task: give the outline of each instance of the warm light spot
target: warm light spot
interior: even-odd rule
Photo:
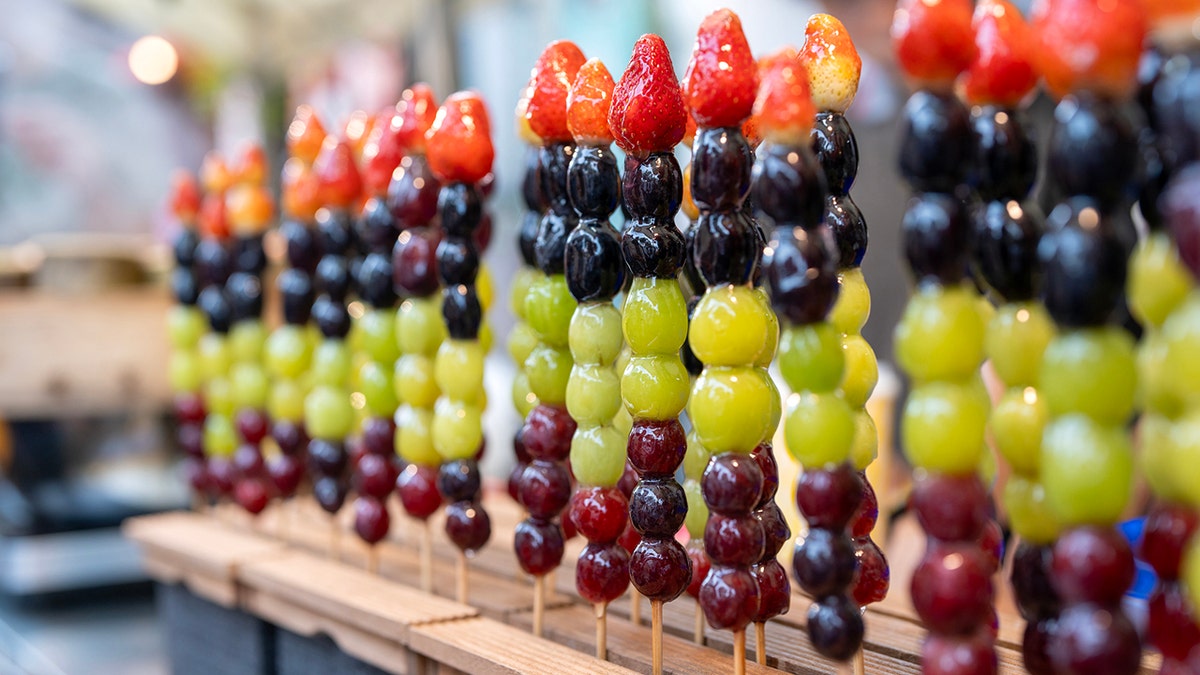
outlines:
[[[525,397],[526,402],[532,405],[536,403],[537,399],[536,395],[532,393],[528,393]]]
[[[1031,316],[1030,311],[1026,309],[1021,309],[1016,312],[1015,318],[1018,322],[1023,323],[1028,322]]]
[[[151,35],[140,38],[131,46],[128,57],[129,68],[135,79],[145,84],[158,85],[167,82],[176,74],[178,67],[178,52],[172,44],[160,36]]]
[[[997,112],[994,118],[995,122],[1000,125],[1008,124],[1008,113],[1001,111]]]
[[[1081,210],[1078,217],[1078,221],[1081,227],[1087,230],[1093,230],[1099,223],[1099,215],[1095,208],[1088,207]]]
[[[799,163],[799,157],[798,153],[793,151],[788,153],[787,160],[789,164],[794,165]]]
[[[350,400],[353,407],[357,410],[365,409],[366,399],[364,394],[360,392],[353,392],[350,396]]]
[[[963,563],[963,558],[961,554],[953,553],[945,557],[945,568],[952,571],[960,568]]]
[[[1019,202],[1015,200],[1010,200],[1006,205],[1006,209],[1009,215],[1013,220],[1017,220],[1023,217],[1023,210]]]
[[[356,300],[351,302],[347,306],[347,310],[351,317],[355,319],[360,319],[365,313],[365,308],[362,302]]]
[[[1026,387],[1022,393],[1023,400],[1028,405],[1034,405],[1037,401],[1038,396],[1037,391],[1034,387]]]

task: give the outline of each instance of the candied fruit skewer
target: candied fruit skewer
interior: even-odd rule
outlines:
[[[235,425],[240,442],[234,456],[235,501],[250,514],[257,515],[266,507],[273,492],[273,488],[260,445],[271,427],[266,409],[269,392],[269,380],[263,361],[263,349],[267,334],[262,318],[263,304],[262,272],[267,264],[262,237],[274,218],[275,205],[266,186],[266,157],[260,145],[247,146],[239,160],[234,182],[226,196],[226,209],[233,236],[233,272],[226,282],[225,289],[232,313],[232,324],[229,337],[231,355],[230,390],[235,412]]]
[[[447,334],[441,314],[437,252],[441,236],[436,220],[441,183],[428,164],[425,135],[432,125],[438,108],[431,87],[419,83],[406,91],[397,107],[405,153],[392,175],[386,199],[399,233],[393,251],[392,266],[393,282],[401,300],[395,315],[395,335],[399,356],[395,363],[393,382],[398,402],[394,447],[406,465],[396,481],[396,492],[408,516],[423,523],[420,550],[420,588],[430,593],[433,589],[432,530],[428,519],[443,505],[437,482],[441,458],[433,446],[432,432],[434,409],[440,393],[434,371],[434,359]]]
[[[760,501],[764,479],[758,463],[749,456],[761,442],[770,438],[778,422],[779,394],[766,371],[778,341],[778,326],[764,296],[754,289],[752,281],[763,251],[756,223],[741,206],[749,189],[754,153],[740,129],[753,108],[758,78],[757,68],[736,13],[720,9],[702,21],[684,78],[684,99],[698,126],[692,152],[691,192],[700,213],[692,252],[694,264],[706,288],[693,314],[687,343],[704,369],[693,385],[687,411],[695,432],[695,450],[710,457],[699,484],[708,513],[703,539],[711,565],[698,594],[709,627],[732,630],[735,639],[734,670],[744,669],[745,629],[757,616],[761,602],[760,587],[750,568],[762,559],[766,544],[762,523],[751,513]]]
[[[621,196],[631,216],[621,236],[623,259],[633,279],[622,308],[622,330],[631,355],[621,377],[622,400],[633,421],[627,444],[628,458],[639,479],[630,497],[630,521],[641,537],[632,553],[629,566],[630,580],[639,593],[652,600],[652,670],[662,672],[662,604],[678,597],[691,581],[690,561],[682,545],[674,539],[686,516],[686,496],[674,477],[686,451],[686,438],[678,417],[687,402],[690,380],[679,353],[688,332],[686,302],[677,279],[685,252],[684,240],[673,219],[682,199],[682,172],[672,151],[684,134],[687,115],[667,47],[660,36],[648,34],[636,41],[629,64],[616,86],[608,120],[617,144],[627,155]]]
[[[600,59],[591,59],[581,66],[567,96],[567,125],[577,146],[567,170],[568,197],[580,220],[566,241],[564,268],[568,289],[578,304],[571,318],[568,341],[574,363],[567,385],[566,407],[577,426],[571,439],[570,464],[579,486],[572,496],[568,517],[589,542],[580,555],[576,570],[576,587],[581,596],[593,604],[597,620],[597,658],[606,659],[606,606],[625,592],[629,585],[628,552],[617,542],[628,520],[628,501],[617,486],[625,470],[627,438],[612,423],[621,405],[620,382],[613,365],[622,347],[621,313],[612,303],[625,281],[619,236],[610,219],[620,200],[620,173],[611,145],[613,139],[607,119],[615,83]]]

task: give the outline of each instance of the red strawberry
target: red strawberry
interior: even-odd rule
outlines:
[[[692,145],[696,134],[697,126],[695,120],[690,111],[687,111],[686,125],[683,138],[682,143],[690,148]],[[682,84],[681,86],[681,96],[683,96]],[[687,100],[685,96],[683,100]]]
[[[266,179],[267,162],[266,155],[261,145],[257,143],[248,143],[242,150],[233,175],[234,182],[246,183],[254,185],[262,185]]]
[[[226,213],[225,200],[220,193],[209,193],[203,199],[198,216],[198,224],[201,235],[206,238],[221,240],[228,239],[230,232]]]
[[[964,75],[963,83],[965,97],[970,104],[996,104],[1015,107],[1036,85],[1039,77],[1032,60],[1036,50],[1032,32],[1017,9],[1007,0],[981,0],[976,8],[973,20],[977,50],[976,59]]]
[[[816,113],[816,108],[812,100],[808,73],[795,51],[785,50],[767,59],[765,70],[754,106],[754,112],[764,139],[783,144],[794,145],[804,145],[808,143],[809,135]]]
[[[1138,65],[1147,30],[1147,17],[1140,0],[1056,0],[1052,2],[1041,2],[1034,8],[1033,25],[1040,42],[1040,69],[1050,91],[1059,97],[1073,90],[1087,90],[1117,98],[1129,96],[1136,86]]]
[[[321,151],[314,163],[314,169],[320,184],[320,201],[324,206],[347,208],[360,199],[362,191],[362,181],[354,157],[353,150],[348,141],[328,136],[323,144]]]
[[[587,61],[580,69],[570,89],[567,101],[567,124],[576,142],[585,145],[606,146],[614,140],[608,125],[608,116],[615,84],[608,70],[597,57]]]
[[[207,153],[202,161],[200,172],[200,178],[204,191],[208,193],[221,193],[227,190],[232,183],[233,177],[224,159],[216,150]]]
[[[479,93],[469,91],[456,93],[447,98],[438,111],[434,124],[426,135],[427,154],[430,168],[445,183],[457,182],[476,183],[485,177],[491,170],[494,157],[494,150],[490,136],[490,123],[486,107]]]
[[[374,117],[365,111],[357,110],[352,113],[345,123],[342,135],[351,148],[356,161],[362,156],[362,152],[375,121]]]
[[[531,82],[532,89],[526,113],[533,131],[546,143],[572,141],[572,135],[567,123],[567,100],[569,90],[586,59],[582,51],[571,41],[559,40],[548,44],[535,63]]]
[[[767,73],[772,69],[784,63],[797,60],[799,56],[796,50],[791,47],[786,47],[777,52],[758,59],[756,63],[760,90]],[[763,139],[760,116],[756,111],[742,124],[742,134],[753,147],[757,147]]]
[[[170,197],[170,209],[175,216],[184,226],[189,228],[194,226],[197,213],[200,207],[201,195],[199,185],[194,174],[185,170],[179,170],[173,175]]]
[[[816,14],[810,18],[806,26],[805,42],[801,49],[800,56],[808,72],[814,103],[820,111],[846,112],[856,95],[862,65],[861,58],[844,25],[836,18],[827,14]]]
[[[282,205],[285,213],[301,221],[309,221],[313,219],[317,210],[321,207],[320,194],[320,184],[311,166],[297,157],[293,157],[285,162],[282,174]]]
[[[629,64],[615,87],[608,119],[610,128],[619,147],[631,156],[642,157],[654,152],[669,152],[682,140],[687,122],[687,114],[666,43],[658,35],[648,34],[642,36],[635,44]]]
[[[737,127],[751,114],[758,85],[758,71],[738,16],[729,9],[720,9],[706,17],[699,28],[692,54],[683,79],[685,101],[697,124],[706,127]]]
[[[382,195],[386,193],[393,172],[404,155],[404,148],[399,138],[400,114],[394,107],[380,113],[363,149],[362,162],[362,175],[367,195]]]
[[[294,117],[288,128],[287,135],[287,144],[290,155],[299,159],[307,164],[312,164],[315,160],[320,151],[326,135],[325,130],[314,110],[309,105],[301,105],[297,109]]]
[[[396,107],[397,115],[391,119],[393,124],[399,122],[398,139],[407,154],[420,154],[425,152],[425,135],[432,126],[437,113],[437,104],[432,88],[424,83],[417,83],[402,93],[401,99]]]
[[[941,90],[949,90],[960,73],[972,64],[976,50],[971,31],[972,5],[971,0],[939,0],[933,3],[926,0],[898,0],[891,29],[893,44],[900,65],[918,86]]]

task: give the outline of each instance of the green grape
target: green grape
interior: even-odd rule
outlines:
[[[494,334],[490,322],[486,316],[481,319],[481,322],[477,337],[479,343],[484,354],[489,354],[494,343]]]
[[[1139,242],[1129,261],[1129,273],[1126,289],[1131,313],[1141,324],[1153,327],[1161,326],[1170,314],[1186,299],[1193,285],[1190,273],[1180,260],[1176,248],[1165,232],[1156,232]]]
[[[676,279],[644,278],[638,277],[633,280],[631,288],[624,301],[622,313],[622,327],[626,342],[634,354],[677,354],[687,337],[688,325],[686,303]]]
[[[844,397],[852,407],[860,408],[866,405],[878,381],[878,365],[874,351],[866,340],[860,335],[846,335],[842,341],[845,359],[845,368],[840,387]]]
[[[262,320],[241,321],[233,325],[229,334],[229,344],[232,360],[242,362],[257,361],[261,360],[264,346],[267,338],[267,332]]]
[[[1059,536],[1060,528],[1053,512],[1048,505],[1046,492],[1042,484],[1035,479],[1018,474],[1012,474],[1004,486],[1003,499],[1013,531],[1025,540],[1035,544],[1050,544]]]
[[[624,372],[628,365],[629,361],[632,356],[632,352],[629,348],[627,344],[624,344],[621,349],[614,364],[614,371],[620,374]]]
[[[1200,607],[1200,537],[1193,536],[1184,557],[1181,577],[1190,599],[1192,607]]]
[[[605,365],[614,362],[622,346],[621,314],[611,303],[590,303],[579,306],[572,317],[569,328],[569,343],[571,352],[576,362]]]
[[[432,357],[446,336],[446,331],[441,311],[441,299],[435,295],[425,298],[411,298],[403,301],[396,315],[395,333],[400,352],[404,354],[422,354]]]
[[[265,407],[267,402],[270,388],[270,383],[266,373],[262,366],[256,362],[234,364],[231,370],[230,380],[232,401],[237,409],[248,408],[261,409]]]
[[[839,332],[847,334],[859,334],[870,316],[871,302],[870,292],[860,267],[853,267],[843,270],[839,275],[840,286],[836,301],[829,315],[829,319]]]
[[[357,322],[362,350],[373,360],[382,363],[391,363],[400,355],[395,332],[396,322],[394,312],[377,309],[369,309]]]
[[[177,350],[189,350],[196,347],[202,335],[207,332],[208,324],[204,314],[196,307],[181,305],[174,305],[169,310],[167,316],[167,329],[168,337],[172,347]]]
[[[512,387],[512,394],[514,406],[522,419],[526,417],[538,404],[538,399],[532,392],[530,388],[528,376],[523,370],[518,370],[514,377]]]
[[[435,361],[435,380],[445,397],[469,404],[478,403],[483,390],[484,368],[484,352],[476,340],[446,340],[439,349]]]
[[[760,368],[756,368],[759,377],[763,379],[765,386],[771,391],[770,402],[770,406],[769,421],[764,440],[768,440],[773,439],[775,434],[778,429],[783,413],[781,395],[777,385],[774,379],[767,370]]]
[[[1164,323],[1161,334],[1166,346],[1166,372],[1161,375],[1164,389],[1170,392],[1189,408],[1200,404],[1200,387],[1196,387],[1196,382],[1200,382],[1200,293],[1194,293]]]
[[[769,368],[778,350],[781,331],[779,321],[770,303],[769,294],[761,287],[755,287],[753,291],[753,297],[759,304],[764,315],[768,321],[768,340],[767,347],[753,365],[763,368]]]
[[[577,480],[584,485],[615,486],[623,474],[626,456],[625,449],[627,437],[612,426],[580,427],[571,439],[570,462],[571,470]]]
[[[727,452],[749,453],[761,442],[768,430],[770,420],[772,391],[753,367],[709,367],[704,370],[693,385],[690,399],[687,403],[689,415],[699,443],[715,455]]]
[[[977,372],[983,360],[984,325],[979,311],[978,298],[974,290],[963,286],[943,289],[935,286],[921,289],[910,300],[895,333],[895,354],[898,364],[918,382],[963,379]]]
[[[271,374],[278,378],[294,379],[307,372],[311,360],[312,348],[304,328],[289,324],[285,324],[274,330],[267,340],[265,347],[266,364]]]
[[[621,405],[621,390],[620,379],[612,369],[604,366],[575,364],[566,389],[566,404],[571,417],[580,425],[600,425],[609,423]]]
[[[525,323],[516,323],[508,335],[507,347],[510,355],[515,363],[522,367],[529,355],[538,344],[537,334]]]
[[[698,442],[694,428],[686,434],[687,446],[682,466],[685,476],[694,480],[699,481],[713,456],[711,452]]]
[[[391,369],[379,363],[373,361],[369,361],[362,366],[359,376],[359,390],[364,394],[366,409],[372,416],[391,418],[398,404],[398,400],[393,383]]]
[[[1082,414],[1071,414],[1052,420],[1047,426],[1043,441],[1041,479],[1046,488],[1048,504],[1060,523],[1066,527],[1085,524],[1110,525],[1119,520],[1129,500],[1132,486],[1133,454],[1129,439],[1122,427],[1103,425]]]
[[[836,389],[843,376],[845,365],[841,335],[831,323],[819,322],[797,326],[789,326],[783,330],[779,346],[779,369],[785,380],[794,391],[828,392]]]
[[[313,355],[311,370],[313,378],[315,384],[339,387],[347,384],[352,368],[352,353],[348,344],[342,340],[330,339],[323,342],[316,350]]]
[[[1186,497],[1180,487],[1179,467],[1175,465],[1176,456],[1172,422],[1164,416],[1148,411],[1141,418],[1139,433],[1139,448],[1138,459],[1139,467],[1153,491],[1160,499],[1171,501],[1186,501]]]
[[[998,463],[995,455],[985,443],[980,459],[976,469],[976,473],[985,485],[992,485],[996,480],[998,473]]]
[[[1184,407],[1183,392],[1178,390],[1176,385],[1183,384],[1173,374],[1169,357],[1170,351],[1168,343],[1161,331],[1151,330],[1144,333],[1136,354],[1138,389],[1135,399],[1140,408],[1174,418],[1179,415]]]
[[[522,265],[513,279],[510,294],[510,309],[517,320],[521,323],[525,318],[525,300],[530,288],[540,273],[532,268]]]
[[[525,301],[525,314],[527,322],[542,341],[551,346],[563,348],[567,347],[570,322],[577,304],[570,292],[563,274],[539,277],[531,287]]]
[[[620,432],[622,436],[627,438],[631,430],[633,423],[633,418],[627,409],[623,406],[621,406],[612,421],[613,426]]]
[[[203,383],[203,371],[200,357],[195,351],[176,351],[170,355],[168,374],[168,380],[171,390],[176,393],[193,392],[199,390]]]
[[[573,362],[567,349],[543,345],[539,345],[530,355],[524,364],[531,390],[538,398],[541,403],[553,405],[560,405],[565,403],[568,383]]]
[[[621,391],[624,404],[631,416],[638,419],[667,420],[675,418],[687,403],[690,384],[690,377],[677,352],[670,354],[656,354],[632,357],[621,378]]]
[[[1009,387],[1022,387],[1034,385],[1037,381],[1044,351],[1055,336],[1054,323],[1042,305],[1037,302],[1006,304],[1000,307],[989,324],[985,340],[985,351],[1001,380]]]
[[[396,451],[399,456],[412,463],[424,466],[438,466],[442,461],[433,444],[431,429],[434,415],[432,410],[403,406],[399,410],[396,437]]]
[[[235,407],[232,394],[232,386],[228,378],[223,376],[210,379],[205,385],[204,392],[204,399],[207,412],[211,414],[230,416],[234,415]]]
[[[983,451],[990,404],[987,393],[979,377],[975,376],[963,382],[934,381],[919,385],[912,390],[902,413],[901,438],[908,457],[914,466],[940,473],[961,474],[974,472],[977,468]]]
[[[977,295],[977,301],[976,308],[980,316],[983,325],[986,326],[993,320],[997,310],[987,297],[982,295]]]
[[[393,384],[398,401],[418,408],[432,408],[440,394],[434,375],[434,362],[429,357],[419,354],[404,354],[396,361],[393,377]]]
[[[350,401],[349,395],[346,391],[329,385],[317,384],[308,394],[305,399],[304,414],[306,429],[310,437],[331,440],[340,440],[352,432],[355,420],[355,413]]]
[[[1171,430],[1170,441],[1167,445],[1169,452],[1169,463],[1177,469],[1174,479],[1180,498],[1194,508],[1200,508],[1200,410],[1192,410],[1188,414],[1176,421]]]
[[[699,540],[703,537],[709,514],[708,508],[703,498],[701,486],[698,480],[688,478],[683,484],[687,505],[687,513],[685,519],[685,526],[691,538]]]
[[[695,309],[689,331],[689,342],[697,358],[708,366],[743,366],[755,364],[764,352],[768,351],[771,339],[771,323],[753,289],[748,286],[728,284],[706,290]]]
[[[802,392],[790,396],[784,423],[784,437],[789,454],[807,469],[821,469],[842,463],[848,459],[855,434],[854,412],[841,396],[831,392],[824,393]]]
[[[492,275],[489,268],[486,263],[481,261],[475,280],[475,289],[481,305],[482,310],[485,312],[493,305],[495,292]]]
[[[1116,425],[1126,423],[1133,410],[1136,381],[1136,367],[1134,359],[1132,338],[1122,328],[1114,327],[1078,330],[1060,336],[1051,342],[1044,354],[1039,383],[1039,393],[1044,397],[1051,415],[1057,416],[1075,412],[1083,413],[1102,423]]]
[[[304,411],[305,389],[298,380],[280,379],[272,383],[268,399],[267,408],[271,420],[282,420],[298,422],[303,419]]]
[[[231,355],[226,337],[219,334],[210,332],[201,337],[198,347],[198,352],[203,376],[206,380],[223,376],[227,373],[232,362]]]
[[[874,420],[866,410],[858,410],[855,414],[855,432],[850,454],[850,458],[857,470],[864,471],[874,460],[878,454],[878,431]]]
[[[205,454],[211,457],[229,457],[233,455],[238,445],[237,432],[231,419],[228,415],[210,414],[205,417],[203,432],[203,442]]]
[[[990,425],[996,448],[1016,472],[1035,476],[1040,468],[1041,444],[1044,430],[1050,415],[1046,402],[1032,386],[1021,389],[1015,388],[1007,390],[991,413]]]
[[[442,397],[435,406],[431,430],[433,445],[444,461],[472,458],[478,451],[483,441],[482,422],[482,411],[478,406],[464,405]]]

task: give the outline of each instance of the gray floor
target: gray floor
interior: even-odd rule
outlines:
[[[157,623],[152,593],[145,586],[98,593],[61,597],[50,601],[28,602],[0,601],[0,674],[60,675],[163,675],[169,672],[161,630]]]

